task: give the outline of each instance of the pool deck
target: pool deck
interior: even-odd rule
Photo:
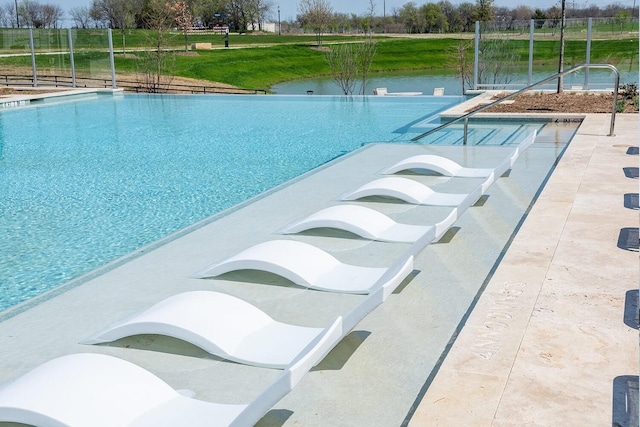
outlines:
[[[493,185],[486,204],[468,209],[447,242],[429,246],[416,257],[416,272],[392,296],[365,319],[257,425],[262,426],[438,426],[461,425],[476,426],[629,425],[637,416],[638,384],[638,210],[626,207],[638,192],[638,156],[627,154],[628,147],[638,147],[638,115],[617,115],[615,136],[608,136],[610,115],[588,115],[539,194],[528,182],[529,175],[544,180],[547,172],[535,163],[553,164],[552,146],[530,147],[510,174]],[[259,306],[279,320],[312,326],[323,325],[357,305],[363,297],[305,290],[270,276],[234,273],[219,280],[191,279],[190,275],[213,261],[232,254],[255,242],[284,237],[274,233],[279,227],[336,201],[337,195],[367,181],[388,163],[426,150],[482,167],[510,152],[502,147],[425,147],[413,145],[372,145],[323,167],[223,215],[217,216],[138,252],[41,299],[37,305],[25,304],[9,316],[0,314],[0,383],[54,357],[75,352],[99,352],[125,358],[155,373],[176,388],[191,388],[203,400],[243,403],[275,379],[275,370],[242,366],[215,358],[192,346],[148,336],[123,340],[112,346],[86,346],[78,342],[119,319],[180,291],[207,289],[233,294]],[[310,234],[291,238],[310,242],[334,254],[345,262],[370,266],[389,265],[407,246]],[[377,202],[376,207],[397,219],[415,223],[441,219],[445,210]],[[440,191],[464,191],[466,184],[433,177],[412,177],[437,186]]]
[[[523,224],[421,400],[409,426],[471,425],[475,426],[638,425],[638,331],[637,326],[638,238],[635,234],[635,250],[624,250],[623,230],[638,227],[638,210],[625,208],[625,194],[638,193],[638,179],[626,177],[624,168],[638,168],[638,156],[627,154],[627,149],[638,145],[638,115],[617,115],[614,137],[607,136],[610,115],[588,115]]]

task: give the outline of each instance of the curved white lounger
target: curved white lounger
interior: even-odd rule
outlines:
[[[222,293],[206,291],[194,291],[175,295],[160,302],[144,311],[117,323],[83,341],[82,344],[96,344],[114,341],[129,336],[144,334],[165,335],[188,342],[216,356],[239,363],[262,367],[283,369],[299,356],[308,345],[332,327],[316,328],[299,326],[278,322],[256,307],[241,299]]]
[[[375,210],[363,206],[351,205],[336,205],[321,210],[299,221],[293,223],[278,231],[283,234],[292,234],[316,228],[334,228],[350,232],[365,238],[378,241],[402,243],[413,243],[426,234],[431,234],[435,238],[435,228],[431,226],[413,225],[397,223],[387,216]]]
[[[235,405],[206,402],[185,397],[150,372],[134,364],[112,356],[87,353],[68,355],[47,362],[16,379],[0,386],[0,422],[11,422],[37,426],[79,426],[108,427],[119,426],[142,427],[162,426],[167,427],[193,427],[252,426],[299,382],[309,369],[317,363],[318,352],[315,348],[325,346],[326,335],[316,341],[309,351],[279,375],[277,379],[251,403]]]
[[[371,196],[384,196],[399,199],[412,204],[423,205],[446,206],[457,206],[463,204],[471,194],[440,193],[423,184],[408,178],[398,177],[393,176],[380,178],[365,184],[353,191],[342,196],[340,200],[350,201]],[[478,193],[476,200],[481,196]]]
[[[363,267],[342,263],[328,253],[310,244],[292,240],[273,240],[254,245],[229,258],[216,263],[196,273],[191,277],[198,278],[214,277],[228,272],[240,270],[256,270],[269,272],[285,278],[299,285],[314,289],[336,292],[362,294],[370,293],[380,278],[387,272],[388,268]]]
[[[417,169],[425,169],[434,171],[445,176],[454,177],[480,178],[487,177],[494,172],[494,168],[470,168],[464,167],[457,163],[447,158],[436,155],[416,155],[400,161],[388,168],[382,171],[383,174],[393,174],[404,170]]]
[[[445,157],[434,155],[417,155],[401,160],[390,167],[382,171],[383,174],[393,174],[404,170],[417,169],[425,169],[437,172],[445,176],[456,177],[481,178],[489,178],[492,174],[496,177],[502,176],[506,171],[512,167],[521,153],[534,143],[538,132],[535,130],[519,144],[510,156],[496,168],[467,168]]]
[[[142,334],[153,334],[170,336],[193,344],[215,355],[240,363],[271,368],[284,368],[306,352],[321,337],[325,336],[326,345],[316,350],[316,358],[318,362],[372,310],[386,300],[389,296],[413,269],[413,255],[401,258],[395,265],[386,270],[375,284],[369,296],[351,312],[343,318],[339,317],[333,324],[326,328],[303,327],[277,322],[255,307],[240,299],[221,293],[205,291],[186,292],[166,299],[147,310],[115,324],[85,340],[83,344],[96,344],[114,341],[124,337]]]

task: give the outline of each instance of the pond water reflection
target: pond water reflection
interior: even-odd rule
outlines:
[[[462,85],[459,75],[450,73],[422,71],[418,72],[408,72],[393,74],[371,74],[366,86],[365,94],[372,95],[375,88],[387,88],[388,92],[421,92],[425,95],[432,95],[434,88],[444,88],[445,95],[462,95]],[[275,94],[299,95],[303,94],[328,95],[342,95],[341,90],[331,77],[297,80],[274,85],[271,89]],[[588,89],[613,89],[614,77],[612,72],[608,70],[593,69],[589,71]],[[564,85],[567,90],[573,88],[583,88],[585,83],[585,71],[580,71],[564,77]],[[638,82],[638,70],[620,71],[621,76],[620,80],[621,84]],[[511,83],[526,86],[528,82],[528,71],[513,76]],[[539,81],[553,74],[553,71],[533,73],[532,82]],[[540,87],[540,89],[554,89],[557,83],[553,82]],[[361,84],[357,83],[353,95],[360,94]]]

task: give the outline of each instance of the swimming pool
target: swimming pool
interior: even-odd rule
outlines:
[[[0,237],[0,311],[40,294],[178,230],[245,200],[369,142],[406,141],[422,129],[412,129],[411,124],[421,123],[438,112],[460,102],[461,97],[401,97],[235,96],[173,96],[127,95],[113,97],[109,96],[2,111],[0,115]]]

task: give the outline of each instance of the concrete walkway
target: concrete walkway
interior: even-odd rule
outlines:
[[[597,426],[637,426],[638,354],[637,308],[638,268],[638,210],[625,207],[625,194],[638,193],[638,156],[627,154],[628,147],[638,147],[638,115],[618,115],[614,137],[607,136],[610,115],[588,115],[583,123],[515,238],[423,397],[409,426],[557,426],[564,425]],[[617,246],[627,246],[624,233],[632,229],[634,250],[624,250]]]

